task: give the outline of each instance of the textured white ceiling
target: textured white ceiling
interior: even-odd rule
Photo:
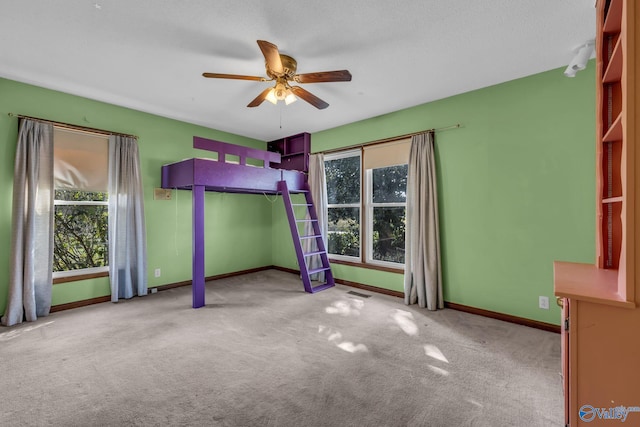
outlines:
[[[291,0],[3,0],[0,4],[0,76],[263,140],[270,140],[304,131],[314,132],[567,65],[573,56],[573,49],[595,36],[595,0],[339,0],[331,1]],[[326,110],[318,110],[301,100],[288,106],[265,103],[254,109],[245,106],[270,83],[202,78],[202,71],[264,76],[264,59],[256,43],[258,38],[270,41],[298,61],[298,73],[347,69],[354,75],[351,82],[305,84],[305,88],[330,104]]]

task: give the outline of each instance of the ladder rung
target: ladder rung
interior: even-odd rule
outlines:
[[[307,239],[316,238],[323,237],[320,235],[303,235],[305,236],[300,236],[300,239]]]
[[[315,224],[319,223],[318,218],[313,215],[315,209],[308,186],[305,183],[305,188],[300,190],[293,190],[288,189],[286,181],[283,180],[278,182],[278,189],[282,194],[288,221],[290,227],[297,259],[299,264],[304,288],[306,292],[313,293],[335,286],[335,281],[331,272],[331,268],[327,256],[327,250],[319,250],[324,247],[321,240],[316,240],[317,245],[313,249],[309,248],[310,252],[305,253],[302,247],[302,243],[311,239],[323,239],[321,234],[314,234],[319,231]],[[311,270],[308,269],[307,260],[312,260],[311,256],[321,256],[322,267]],[[312,286],[312,281],[310,275],[314,275],[322,272],[326,272],[326,279],[325,283],[318,283],[317,286]],[[304,219],[297,219],[295,207],[305,207],[308,213]],[[313,225],[313,232],[306,227],[304,232],[312,234],[306,235],[300,235],[299,224],[304,224],[309,223]],[[298,197],[295,204],[291,199],[291,194],[305,194],[304,203],[302,198]],[[316,218],[309,218],[312,216]]]
[[[308,270],[308,274],[311,275],[325,271],[330,270],[330,267],[324,267],[320,268],[311,270]]]
[[[304,256],[307,257],[315,255],[319,255],[325,253],[325,251],[313,251],[315,252],[310,252],[304,253]]]

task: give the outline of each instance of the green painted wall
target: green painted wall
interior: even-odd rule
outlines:
[[[436,140],[443,277],[445,300],[465,305],[559,325],[560,314],[553,297],[552,264],[554,260],[593,262],[595,254],[595,174],[595,76],[593,63],[573,79],[564,77],[561,70],[554,70],[321,132],[312,135],[312,151],[316,152],[459,123],[463,128],[437,133]],[[334,264],[335,277],[394,290],[403,290],[403,275]],[[293,249],[286,232],[286,221],[280,204],[273,207],[273,261],[275,265],[296,268]],[[550,297],[550,310],[538,309],[538,298],[541,294]]]
[[[447,301],[551,323],[559,324],[559,312],[553,303],[552,260],[594,262],[594,119],[595,113],[594,64],[571,80],[562,75],[562,70],[554,70],[314,134],[312,151],[342,147],[426,129],[461,123],[463,128],[437,133],[437,155],[445,296]],[[7,116],[9,112],[138,135],[145,197],[148,243],[149,287],[191,279],[191,192],[173,191],[173,201],[153,201],[153,188],[160,185],[160,165],[205,153],[191,148],[193,134],[263,149],[263,142],[16,82],[0,79],[0,276],[0,312],[4,311],[7,294],[11,229],[11,200],[17,119]],[[207,276],[268,265],[297,268],[281,199],[271,202],[265,197],[207,193]],[[109,294],[107,278],[54,285],[53,304],[60,304]],[[402,290],[402,275],[335,264],[335,277],[394,290]],[[550,296],[551,310],[537,309],[538,295]],[[161,278],[152,277],[155,267],[163,269]]]
[[[160,186],[160,169],[163,164],[189,157],[200,156],[206,157],[207,152],[192,149],[192,136],[196,135],[264,149],[264,142],[246,138],[95,101],[0,78],[0,314],[5,310],[9,277],[9,264],[11,233],[11,208],[13,173],[18,124],[18,118],[7,116],[10,112],[138,136],[145,201],[145,212],[148,246],[149,287],[191,279],[191,192],[173,190],[173,201],[153,201],[153,189]],[[262,196],[207,193],[206,198],[206,275],[212,275],[271,265],[271,204]],[[108,279],[97,279],[53,285],[53,305],[109,295]],[[161,267],[161,278],[154,278],[153,270]]]

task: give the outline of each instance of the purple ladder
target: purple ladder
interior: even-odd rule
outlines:
[[[296,253],[302,279],[305,291],[309,293],[315,293],[334,286],[335,284],[328,258],[327,253],[321,233],[316,212],[307,182],[304,184],[301,193],[304,194],[306,203],[302,204],[298,204],[292,203],[291,196],[285,180],[278,183],[278,191],[282,194],[284,203]],[[302,239],[315,239],[317,249],[310,252],[304,253],[302,246]],[[300,235],[298,227],[302,223],[311,223],[314,232],[310,235]],[[311,275],[321,272],[325,272],[325,282],[312,287]],[[314,256],[319,256],[322,264],[321,268],[309,269],[306,262]],[[294,207],[301,207],[304,206],[309,215],[309,219],[298,219],[295,214]]]

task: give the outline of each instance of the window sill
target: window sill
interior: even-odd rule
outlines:
[[[54,278],[53,281],[53,285],[57,284],[71,282],[84,280],[103,277],[109,277],[109,271],[103,271],[105,272],[100,272],[84,274],[75,275],[71,276]]]
[[[382,271],[394,273],[399,274],[404,274],[404,268],[397,268],[378,265],[370,263],[347,261],[329,258],[330,263],[333,264],[345,265],[355,267],[366,269]]]

